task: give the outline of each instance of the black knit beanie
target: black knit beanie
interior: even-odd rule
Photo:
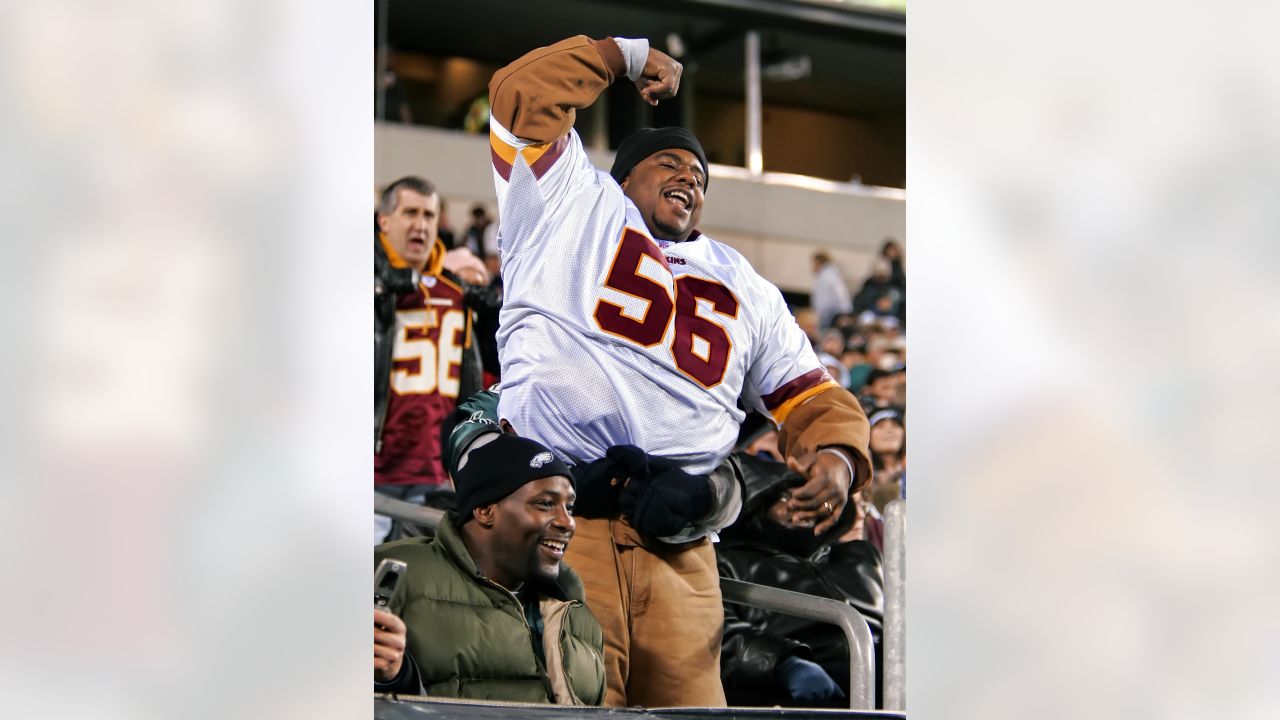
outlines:
[[[666,127],[662,128],[643,128],[626,138],[618,148],[610,173],[613,178],[620,184],[640,161],[661,150],[676,148],[687,150],[697,156],[704,172],[704,192],[709,184],[708,164],[705,153],[699,141],[693,133],[683,127]]]
[[[538,479],[560,475],[572,480],[570,469],[548,449],[533,440],[506,434],[499,434],[492,441],[470,451],[463,466],[454,475],[458,516],[463,523],[469,520],[475,508],[494,503],[504,499],[527,483]]]

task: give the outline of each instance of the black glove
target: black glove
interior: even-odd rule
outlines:
[[[712,507],[713,497],[710,481],[707,476],[690,474],[678,468],[674,462],[641,453],[633,446],[618,446],[606,452],[610,458],[619,460],[630,472],[627,481],[620,491],[618,499],[621,510],[635,528],[643,533],[657,537],[676,535],[697,520],[706,516]]]
[[[663,467],[675,466],[658,458],[652,458],[634,445],[611,446],[606,452],[606,457],[587,464],[573,467],[573,476],[575,488],[577,494],[574,512],[576,516],[588,518],[609,518],[620,514],[619,494],[624,484],[632,477],[651,475],[651,460],[666,463]]]
[[[621,486],[628,476],[627,471],[614,460],[608,457],[583,465],[576,466],[572,469],[576,495],[574,516],[588,518],[609,518],[618,515],[620,511],[618,497]]]
[[[838,697],[844,697],[844,693],[824,669],[818,664],[793,655],[787,658],[777,665],[775,673],[778,680],[786,689],[793,700],[823,700]]]

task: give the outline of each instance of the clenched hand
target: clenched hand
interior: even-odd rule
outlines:
[[[650,47],[647,59],[640,78],[635,83],[643,100],[652,106],[656,106],[658,101],[674,97],[677,93],[683,68],[682,64],[661,51]]]

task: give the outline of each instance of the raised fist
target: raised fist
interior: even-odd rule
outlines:
[[[635,83],[644,101],[655,107],[659,100],[671,98],[677,94],[683,68],[682,64],[666,54],[650,46],[646,62],[640,77]]]

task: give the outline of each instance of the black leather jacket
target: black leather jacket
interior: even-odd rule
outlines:
[[[808,540],[797,534],[780,533],[763,515],[782,489],[798,484],[802,480],[779,463],[739,454],[748,496],[738,521],[724,532],[717,548],[718,568],[721,576],[848,602],[866,617],[878,649],[883,615],[883,586],[880,552],[868,542],[858,541],[830,544],[856,520],[854,509],[849,505],[838,523],[821,537]],[[811,702],[795,703],[773,673],[778,662],[795,654],[820,664],[848,695],[849,654],[844,636],[833,625],[726,602],[721,668],[725,692],[729,705],[815,705]],[[840,699],[829,702],[831,707],[847,706],[847,701]]]
[[[375,453],[380,452],[390,390],[390,379],[394,342],[396,304],[401,295],[416,290],[421,275],[412,269],[393,268],[375,231],[374,243],[375,259],[374,274],[375,334]],[[479,351],[475,342],[471,342],[469,349],[464,351],[460,372],[459,398],[465,398],[483,388]],[[487,288],[470,286],[448,270],[441,270],[444,276],[464,289],[464,304],[471,309],[476,303],[493,302],[485,293]]]

